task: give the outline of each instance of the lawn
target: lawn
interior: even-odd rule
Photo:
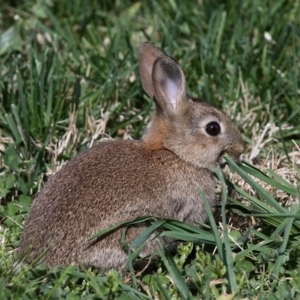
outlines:
[[[300,24],[300,2],[287,0],[203,1],[144,1],[123,0],[113,1],[23,0],[15,1],[3,0],[0,11],[0,299],[221,299],[300,299]],[[246,147],[242,163],[238,165],[229,157],[225,157],[226,165],[216,171],[218,203],[212,210],[208,207],[209,222],[200,229],[176,221],[151,219],[153,227],[160,226],[165,234],[172,234],[184,241],[174,257],[161,250],[153,274],[137,273],[130,269],[125,276],[111,270],[106,274],[76,266],[47,268],[43,265],[22,267],[17,272],[13,268],[25,220],[28,215],[34,197],[47,179],[72,157],[103,139],[140,139],[150,118],[154,103],[143,91],[138,70],[138,45],[145,41],[152,42],[179,62],[185,74],[190,95],[202,99],[226,112],[240,129]]]

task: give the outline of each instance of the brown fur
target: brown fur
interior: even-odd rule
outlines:
[[[166,218],[172,218],[194,224],[206,221],[206,214],[199,190],[203,190],[209,203],[213,205],[215,197],[213,171],[223,153],[230,153],[237,159],[244,149],[240,134],[230,119],[217,109],[205,103],[195,101],[186,95],[185,79],[181,69],[173,60],[166,56],[151,44],[145,43],[140,46],[140,69],[143,85],[147,93],[156,100],[157,108],[153,120],[141,141],[114,141],[102,142],[71,160],[62,169],[49,179],[34,201],[30,215],[26,223],[19,252],[20,256],[25,256],[27,263],[37,260],[45,262],[48,266],[69,264],[73,263],[96,267],[102,270],[114,269],[124,270],[128,256],[120,245],[121,230],[96,241],[86,242],[90,236],[112,225],[138,217],[151,215]],[[206,123],[213,120],[221,123],[222,133],[215,137],[209,136],[205,130]],[[129,228],[127,238],[130,243],[143,229],[143,226]],[[156,248],[155,240],[147,243],[143,249],[143,255],[150,255]]]

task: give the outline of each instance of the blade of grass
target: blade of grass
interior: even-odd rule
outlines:
[[[202,243],[208,244],[215,245],[215,240],[214,236],[208,237],[210,238],[199,236],[199,234],[195,234],[185,233],[184,232],[180,233],[175,231],[166,231],[160,234],[161,237],[165,236],[170,237],[171,237],[177,240],[187,241],[191,241],[196,243],[199,244],[204,244]]]
[[[284,262],[285,258],[284,256],[290,237],[292,226],[295,219],[293,218],[288,218],[290,219],[286,219],[286,224],[284,232],[283,241],[279,249],[278,250],[278,258],[276,262],[274,273],[275,277],[277,278],[279,277],[280,269],[282,266]],[[300,212],[300,208],[297,212],[298,215]],[[275,285],[273,285],[273,290],[275,287]]]
[[[231,157],[225,154],[225,158],[227,162],[231,169],[242,177],[257,193],[261,195],[264,200],[280,212],[286,212],[286,209],[281,206],[269,193],[258,184],[240,168],[237,165]]]
[[[221,240],[219,231],[218,230],[213,214],[210,206],[203,191],[200,189],[199,191],[206,211],[208,216],[208,220],[211,227],[212,232],[213,232],[216,243],[218,253],[221,260],[224,261],[224,252],[222,240]]]
[[[234,271],[234,267],[233,254],[231,249],[231,245],[228,231],[226,217],[226,213],[225,209],[227,201],[227,188],[223,174],[220,168],[217,168],[215,172],[217,176],[221,183],[222,189],[222,191],[221,200],[222,198],[221,207],[222,222],[223,228],[223,241],[225,248],[225,261],[224,261],[227,268],[227,271],[228,281],[230,285],[230,289],[233,294],[236,294],[238,291],[238,289],[236,277]]]
[[[157,241],[159,252],[160,255],[163,261],[165,266],[173,280],[178,289],[178,290],[182,297],[182,299],[192,299],[192,296],[187,285],[186,284],[179,270],[174,261],[173,257],[166,251],[164,251],[162,246],[160,242],[158,241]]]
[[[139,246],[145,242],[156,230],[157,229],[162,226],[165,222],[165,220],[158,220],[142,232],[130,245],[130,247],[135,247]]]
[[[271,212],[276,213],[277,211],[277,210],[270,206],[266,204],[260,200],[249,194],[242,189],[235,185],[233,185],[235,190],[242,195],[251,202],[255,209],[259,211],[264,210],[261,212]]]
[[[159,289],[159,290],[164,298],[162,299],[171,300],[171,298],[168,292],[168,289],[163,286],[160,281],[158,277],[156,276],[154,276],[155,283],[156,283]]]
[[[87,241],[89,241],[92,239],[98,238],[104,235],[112,232],[119,228],[131,225],[142,223],[148,221],[153,220],[153,217],[140,217],[142,218],[137,218],[133,220],[129,221],[122,222],[105,229],[102,230],[95,234],[90,237]]]
[[[267,176],[262,172],[253,166],[248,163],[244,161],[242,165],[240,165],[240,168],[249,174],[253,175],[254,176],[260,180],[265,182],[293,196],[296,196],[296,192],[292,185],[287,186],[279,183],[275,181],[271,178]],[[282,178],[279,176],[277,176],[277,178]]]
[[[256,245],[248,245],[248,248],[236,254],[235,260],[238,261],[243,259],[249,255],[250,253],[257,252],[263,252],[270,249],[270,247],[264,247],[271,244],[275,241],[274,240],[270,240],[268,241],[262,242]]]

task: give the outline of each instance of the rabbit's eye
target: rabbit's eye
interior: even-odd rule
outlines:
[[[221,128],[220,130],[220,125],[216,122],[210,122],[210,123],[206,125],[205,129],[208,134],[212,136],[217,136],[220,132]]]

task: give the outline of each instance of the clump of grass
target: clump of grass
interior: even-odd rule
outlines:
[[[97,298],[106,299],[221,299],[225,298],[292,299],[299,296],[299,206],[300,184],[299,66],[300,48],[299,35],[300,5],[294,1],[243,1],[222,3],[218,1],[200,2],[168,1],[163,3],[139,1],[63,1],[21,1],[16,3],[4,1],[0,15],[0,58],[1,62],[0,97],[0,298]],[[44,266],[28,266],[15,275],[12,269],[24,222],[35,194],[51,174],[55,172],[74,155],[102,139],[113,138],[140,138],[150,115],[152,104],[142,90],[137,68],[137,46],[144,40],[153,42],[179,61],[185,71],[190,93],[226,111],[235,121],[241,130],[246,147],[245,158],[241,165],[236,165],[228,156],[225,180],[221,172],[217,172],[220,184],[220,219],[207,207],[210,222],[201,229],[172,220],[149,219],[151,226],[135,242],[134,247],[139,247],[157,227],[162,229],[161,235],[169,235],[186,242],[180,246],[176,255],[172,256],[161,248],[155,274],[130,272],[125,278],[116,272],[101,274],[94,270],[71,266],[49,270]],[[133,252],[130,261],[138,254]]]

